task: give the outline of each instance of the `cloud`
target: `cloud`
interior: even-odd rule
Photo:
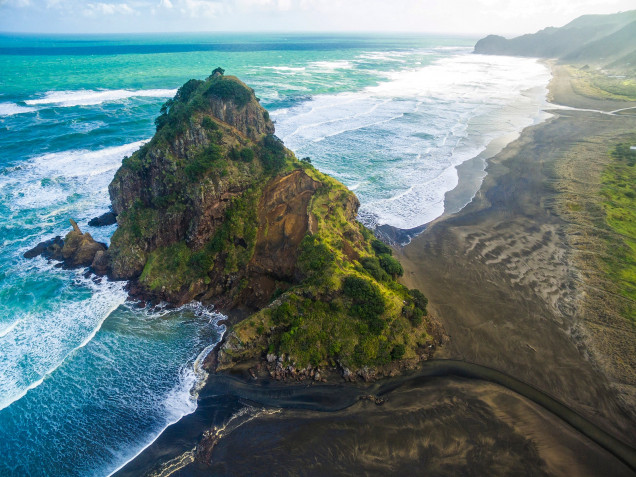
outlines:
[[[581,14],[613,12],[635,8],[632,0],[511,0],[251,0],[0,0],[0,31],[80,32],[153,31],[197,31],[214,30],[237,31],[264,31],[411,31],[474,34],[496,33],[506,35],[532,32],[550,25],[563,25]]]
[[[182,14],[195,18],[200,17],[207,17],[211,18],[217,16],[223,12],[227,11],[224,2],[213,0],[180,0],[180,10]]]
[[[5,6],[21,8],[30,7],[31,5],[31,1],[29,0],[0,0],[0,6]]]
[[[86,16],[92,17],[102,15],[128,15],[136,13],[136,10],[135,10],[125,3],[105,3],[100,2],[96,3],[87,3],[83,11]]]

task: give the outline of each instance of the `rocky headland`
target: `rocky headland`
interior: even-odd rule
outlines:
[[[328,376],[341,376],[348,380],[392,374],[429,358],[445,337],[441,328],[427,313],[427,298],[418,290],[409,290],[397,281],[404,271],[390,249],[356,220],[359,203],[354,194],[334,179],[316,170],[308,161],[299,161],[274,134],[274,125],[251,88],[217,68],[206,80],[188,80],[162,108],[154,138],[131,156],[124,159],[109,188],[113,210],[91,223],[98,225],[118,222],[109,249],[75,227],[63,240],[59,237],[38,245],[24,256],[44,255],[70,268],[87,267],[94,273],[115,280],[128,280],[130,296],[143,302],[179,305],[195,300],[212,305],[228,315],[230,328],[208,366],[217,370],[244,369],[270,378],[323,380]]]

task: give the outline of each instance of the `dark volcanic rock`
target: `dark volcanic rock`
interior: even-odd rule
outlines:
[[[107,274],[109,270],[109,264],[108,257],[105,251],[100,250],[95,253],[91,266],[91,267],[95,274],[102,276]]]
[[[67,234],[63,241],[59,236],[52,239],[42,242],[35,247],[24,254],[24,257],[29,259],[41,255],[48,259],[61,261],[64,268],[78,268],[91,266],[97,254],[102,257],[107,248],[105,244],[95,241],[89,233],[82,233],[74,220],[70,219],[73,230]],[[98,261],[98,266],[102,263]]]
[[[105,213],[98,217],[91,219],[88,224],[89,226],[98,227],[106,226],[114,224],[117,222],[115,214],[111,211]]]
[[[104,252],[106,248],[105,244],[96,242],[89,233],[82,233],[74,220],[69,219],[74,229],[67,234],[64,240],[64,246],[61,251],[62,257],[65,267],[70,268],[77,268],[90,266],[98,252]]]
[[[64,245],[64,242],[60,236],[56,236],[55,238],[44,241],[35,246],[35,247],[24,253],[24,258],[31,259],[41,255],[48,259],[61,260],[61,251]]]

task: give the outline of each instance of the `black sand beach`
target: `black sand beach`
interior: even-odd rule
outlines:
[[[598,348],[586,330],[585,283],[577,269],[568,220],[558,213],[560,163],[575,146],[580,167],[586,167],[581,145],[602,143],[608,145],[623,133],[636,129],[636,117],[559,109],[551,120],[525,130],[520,137],[489,161],[488,174],[475,200],[460,212],[439,218],[398,253],[405,268],[404,284],[422,289],[430,299],[430,307],[450,336],[450,343],[436,356],[479,364],[507,374],[564,404],[593,428],[597,427],[618,440],[629,455],[633,455],[636,408],[628,376],[608,372],[612,364],[600,365],[603,348]],[[446,475],[633,475],[635,470],[545,407],[494,381],[454,376],[450,374],[393,386],[387,380],[367,388],[357,384],[304,387],[300,384],[259,395],[249,382],[234,387],[221,384],[225,378],[211,377],[200,397],[198,410],[175,425],[116,475],[384,475],[390,473]],[[585,99],[573,100],[573,92],[562,86],[564,80],[558,70],[551,97],[559,104],[584,105]],[[621,104],[604,104],[608,111],[621,108]]]

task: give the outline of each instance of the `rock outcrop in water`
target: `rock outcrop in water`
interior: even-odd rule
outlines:
[[[357,374],[367,379],[376,375],[379,369],[394,369],[429,358],[441,339],[442,331],[426,314],[427,299],[418,291],[405,288],[396,281],[403,270],[387,246],[377,240],[356,218],[359,202],[343,185],[298,159],[274,135],[274,125],[251,89],[236,78],[216,73],[204,81],[189,80],[163,108],[153,140],[125,159],[109,187],[113,210],[119,224],[108,249],[95,250],[90,264],[95,272],[116,280],[129,280],[131,296],[152,302],[164,301],[177,305],[196,300],[212,304],[231,315],[233,324],[220,349],[216,363],[220,370],[255,359],[270,376],[320,379],[326,368],[338,369],[351,380]],[[79,240],[71,231],[64,244]]]
[[[24,254],[25,258],[32,258],[41,255],[48,259],[60,261],[65,268],[74,268],[91,267],[97,254],[103,254],[106,250],[106,245],[95,241],[89,233],[82,233],[76,222],[72,219],[70,220],[73,230],[67,234],[63,240],[59,236],[39,244],[35,247]]]

